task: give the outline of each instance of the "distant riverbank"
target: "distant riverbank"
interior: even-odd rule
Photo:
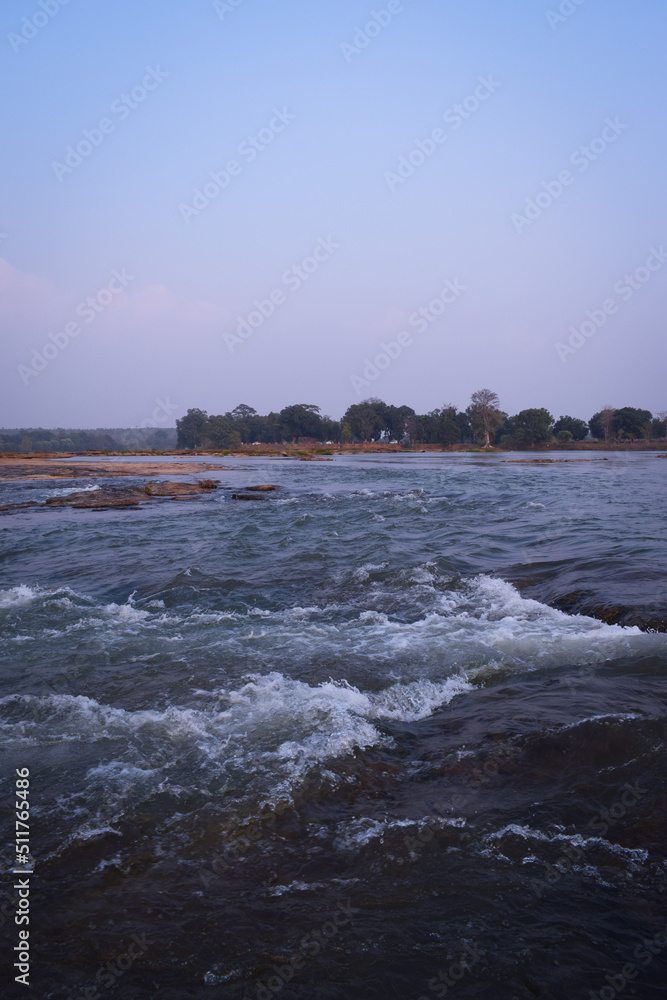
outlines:
[[[23,461],[37,461],[91,457],[115,458],[142,457],[176,457],[180,456],[197,457],[217,456],[258,457],[282,457],[312,460],[339,455],[378,453],[418,454],[423,453],[528,454],[540,452],[606,451],[610,452],[627,451],[639,452],[654,451],[667,452],[667,439],[649,441],[610,441],[554,442],[507,450],[499,448],[486,449],[468,444],[458,444],[447,446],[430,444],[408,447],[395,443],[365,443],[322,446],[321,442],[306,440],[291,444],[266,444],[248,445],[232,450],[201,449],[183,450],[88,451],[30,452],[0,452],[0,460]]]

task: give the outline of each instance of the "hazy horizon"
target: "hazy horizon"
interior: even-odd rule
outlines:
[[[0,13],[7,146],[0,209],[0,319],[4,348],[0,424],[4,427],[130,428],[150,418],[158,400],[170,400],[169,426],[191,406],[221,414],[243,401],[263,414],[303,400],[338,418],[350,404],[372,396],[424,412],[450,402],[464,409],[472,392],[485,385],[495,390],[508,414],[533,406],[587,419],[605,404],[665,410],[665,350],[661,313],[667,270],[667,229],[662,189],[665,8],[654,1],[631,9],[619,0],[497,4],[484,0],[446,9],[434,0],[346,1],[322,10],[291,1],[276,7],[265,0],[203,1],[185,11],[172,2],[60,4],[55,0],[9,0]]]

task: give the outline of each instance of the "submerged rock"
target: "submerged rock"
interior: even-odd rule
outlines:
[[[68,479],[98,477],[127,477],[190,475],[205,472],[215,467],[216,471],[231,469],[230,467],[176,462],[160,462],[150,461],[138,463],[128,462],[64,462],[55,458],[40,459],[20,458],[13,459],[0,457],[0,479],[9,481],[51,479]]]
[[[186,499],[193,498],[217,489],[218,483],[212,479],[192,483],[174,483],[170,482],[150,483],[143,487],[109,487],[66,494],[49,498],[43,504],[35,502],[12,504],[0,507],[0,511],[10,511],[30,507],[48,508],[59,507],[68,507],[76,509],[136,508],[142,501],[157,499]]]
[[[116,489],[110,488],[69,494],[50,498],[46,500],[46,507],[70,507],[78,509],[103,509],[136,507],[146,495],[138,488],[122,488]]]
[[[144,487],[144,491],[147,496],[156,497],[167,497],[178,498],[194,496],[206,492],[217,489],[217,483],[213,480],[206,480],[193,483],[180,483],[166,482],[154,483],[150,482]]]
[[[610,625],[635,626],[646,632],[667,632],[667,603],[664,598],[660,601],[653,601],[643,605],[638,604],[634,606],[612,602],[603,602],[598,596],[585,591],[573,591],[558,597],[552,601],[553,606],[569,614],[580,614],[600,620]]]
[[[602,458],[558,458],[560,459],[544,458],[516,459],[503,459],[502,462],[506,464],[552,464],[578,462],[587,462],[610,461],[606,456]]]

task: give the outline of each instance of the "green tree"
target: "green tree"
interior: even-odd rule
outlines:
[[[245,404],[240,404],[231,411],[225,414],[225,417],[233,422],[235,432],[241,442],[249,442],[256,439],[258,430],[261,432],[264,421],[257,413],[255,409]],[[230,444],[229,447],[234,447],[234,444]]]
[[[523,447],[548,442],[553,438],[552,430],[554,421],[552,416],[545,408],[530,408],[522,411],[509,419],[508,430],[516,444]]]
[[[471,395],[471,402],[466,411],[475,434],[479,439],[483,439],[485,450],[491,447],[491,435],[496,433],[504,423],[504,416],[499,407],[499,399],[496,393],[488,389],[481,389]]]
[[[638,439],[646,436],[647,426],[650,430],[650,426],[652,419],[652,415],[650,411],[631,407],[625,407],[615,411],[612,424],[613,429],[619,439],[625,438]]]
[[[253,408],[245,404],[240,404],[231,411],[231,418],[236,421],[246,422],[251,418],[257,416],[257,411]]]
[[[667,435],[667,421],[662,414],[658,414],[658,417],[653,418],[651,425],[651,439],[664,439]]]
[[[608,405],[602,408],[602,410],[594,414],[589,422],[589,426],[591,434],[595,439],[608,441],[612,434],[615,409]]]
[[[220,449],[237,448],[242,442],[242,436],[236,423],[228,413],[224,415],[211,415],[202,429],[201,437],[205,447]]]
[[[416,415],[413,409],[405,405],[400,407],[396,407],[392,405],[389,405],[384,407],[384,426],[380,432],[381,436],[386,435],[389,439],[398,441],[399,443],[409,436],[412,425]]]
[[[426,414],[416,417],[418,441],[429,444],[440,444],[444,447],[461,442],[462,436],[462,427],[457,417],[464,416],[465,423],[468,419],[463,415],[458,414],[455,405],[445,405]]]
[[[468,414],[465,412],[459,411],[455,417],[455,421],[459,429],[461,442],[472,443],[474,440],[474,434]],[[503,421],[506,415],[502,414]]]
[[[206,412],[196,408],[188,410],[184,417],[176,420],[177,432],[177,446],[180,448],[186,448],[190,449],[201,446],[202,440],[202,433],[208,420],[208,416]]]
[[[282,430],[279,412],[271,411],[266,418],[263,418],[264,422],[263,427],[263,433],[257,436],[259,440],[274,443],[282,441]]]
[[[296,404],[284,408],[279,414],[284,436],[295,442],[301,437],[309,437],[321,440],[322,432],[322,420],[320,414],[320,407],[310,404]]]
[[[346,412],[342,421],[349,426],[352,437],[361,442],[378,441],[386,427],[386,403],[376,398],[370,399],[351,405]]]
[[[553,431],[558,438],[561,432],[567,431],[571,434],[571,438],[577,441],[583,440],[587,437],[589,430],[589,425],[583,420],[569,416],[561,416],[558,421],[554,424]]]
[[[321,440],[339,443],[341,439],[341,422],[333,419],[325,414],[321,421]]]

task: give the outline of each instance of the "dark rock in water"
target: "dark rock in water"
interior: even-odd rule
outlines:
[[[141,498],[145,498],[143,491],[137,488],[121,488],[117,489],[101,489],[93,491],[74,493],[63,496],[49,498],[46,502],[46,507],[71,507],[77,509],[103,509],[137,507]]]
[[[270,492],[280,488],[279,486],[268,484],[270,485],[258,485],[243,487],[244,491]]]
[[[231,498],[237,500],[256,501],[260,501],[261,497],[254,495],[232,493]]]
[[[608,458],[571,458],[565,459],[535,458],[529,459],[502,459],[503,464],[553,464],[577,462],[589,462],[608,461]]]
[[[209,492],[217,488],[218,484],[213,479],[191,483],[180,483],[168,482],[154,483],[150,482],[143,487],[110,487],[93,490],[87,490],[49,498],[44,504],[33,502],[8,505],[0,509],[6,511],[30,507],[68,507],[76,509],[104,509],[137,507],[140,502],[155,498],[172,499],[190,499]]]
[[[144,488],[144,491],[147,496],[156,497],[167,497],[178,498],[194,496],[217,488],[217,483],[212,480],[206,480],[202,482],[190,483],[164,482],[156,483],[149,482]]]
[[[585,592],[574,591],[552,600],[553,606],[569,614],[582,614],[597,619],[611,625],[636,626],[644,631],[667,632],[667,606],[635,607],[614,603],[602,603],[598,597]]]

